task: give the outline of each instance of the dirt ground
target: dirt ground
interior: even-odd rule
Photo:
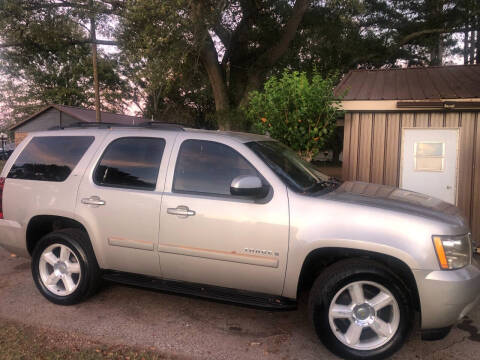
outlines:
[[[96,296],[84,303],[68,307],[62,307],[50,303],[38,293],[31,278],[29,260],[10,256],[6,251],[0,249],[0,321],[21,323],[39,333],[49,333],[52,342],[65,343],[65,338],[75,338],[75,347],[96,344],[105,344],[109,346],[129,346],[157,351],[168,356],[191,359],[298,359],[336,359],[318,341],[308,321],[304,304],[300,303],[297,311],[271,312],[233,305],[112,284],[107,284]],[[403,348],[394,358],[399,359],[480,359],[480,308],[476,308],[471,315],[455,328],[445,340],[434,342],[422,342],[416,329]]]

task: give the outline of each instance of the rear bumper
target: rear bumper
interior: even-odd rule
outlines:
[[[471,311],[476,305],[480,303],[480,269],[478,255],[474,257],[473,264],[459,270],[447,271],[435,271],[413,270],[419,292],[421,311],[421,328],[424,330],[433,330],[444,329],[452,326]]]
[[[0,246],[13,253],[19,256],[28,257],[30,256],[26,248],[25,233],[23,229],[20,224],[14,221],[6,220],[0,220]]]

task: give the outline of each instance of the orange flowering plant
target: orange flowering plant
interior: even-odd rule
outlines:
[[[266,81],[263,91],[255,91],[250,93],[249,102],[245,109],[248,119],[253,125],[255,131],[269,136],[282,142],[296,151],[307,161],[311,161],[333,133],[337,118],[343,114],[340,105],[341,98],[334,95],[334,88],[337,77],[333,76],[325,78],[315,72],[310,79],[305,72],[291,71],[285,70],[281,77],[273,76]]]

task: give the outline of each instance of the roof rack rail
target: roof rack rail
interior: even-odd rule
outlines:
[[[168,130],[174,130],[183,131],[185,130],[183,126],[178,124],[168,123],[156,121],[148,121],[150,122],[141,123],[135,126],[139,127],[150,128],[154,128]]]
[[[180,125],[176,124],[160,122],[152,121],[150,122],[146,122],[134,125],[132,124],[123,124],[103,122],[78,122],[64,126],[55,126],[48,129],[51,130],[60,130],[74,128],[92,128],[107,129],[115,127],[132,128],[148,128],[164,130],[171,130],[184,131],[184,127]]]
[[[103,128],[101,129],[116,127],[129,127],[130,125],[114,123],[102,122],[77,122],[64,126],[55,126],[48,129],[51,130],[60,130],[72,128]]]

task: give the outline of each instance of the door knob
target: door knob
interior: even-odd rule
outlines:
[[[185,218],[189,216],[193,216],[196,214],[195,211],[191,210],[186,206],[180,205],[182,206],[177,206],[177,208],[169,208],[167,209],[167,213],[171,215],[176,215],[182,218]]]
[[[449,190],[452,189],[452,186],[447,185],[446,187],[448,191]]]
[[[92,196],[88,198],[83,198],[81,201],[82,204],[96,206],[94,207],[102,206],[106,204],[106,202],[99,197],[97,196]]]

